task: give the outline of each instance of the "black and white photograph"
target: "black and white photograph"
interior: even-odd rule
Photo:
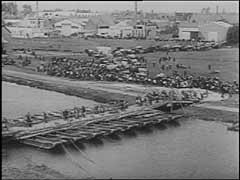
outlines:
[[[239,1],[190,1],[1,1],[2,19],[2,56],[1,60],[2,80],[2,179],[154,179],[239,179]]]

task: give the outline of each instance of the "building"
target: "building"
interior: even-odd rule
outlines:
[[[8,28],[11,32],[12,37],[15,38],[31,38],[44,37],[42,38],[48,37],[47,32],[48,31],[43,31],[43,30],[38,28],[24,27],[8,27]]]
[[[18,26],[26,27],[37,28],[35,27],[44,28],[45,19],[44,21],[44,19],[36,18],[32,17],[34,18],[31,18],[25,19],[19,22]]]
[[[103,31],[108,31],[109,27],[115,24],[112,17],[107,14],[100,14],[102,15],[93,16],[88,18],[88,20],[85,25],[84,28],[84,32],[86,32],[86,34],[97,34],[99,29],[99,27],[101,27],[100,29],[103,29],[99,31],[103,33],[105,32]]]
[[[213,41],[217,42],[226,41],[227,33],[229,28],[233,26],[229,24],[224,22],[218,21],[216,22],[211,22],[207,24],[201,25],[199,28],[200,31],[203,38],[208,41]]]
[[[157,33],[157,28],[158,30],[157,24],[151,21],[150,21],[145,24],[146,38],[149,39],[154,39],[156,37]]]
[[[118,37],[123,38],[132,37],[133,33],[133,25],[132,21],[127,20],[123,20],[125,21],[122,21],[117,24],[112,26],[113,27],[116,29],[120,30],[119,31],[120,36]]]
[[[126,20],[125,20],[113,25],[107,26],[102,25],[98,27],[98,35],[107,36],[113,37],[124,38],[132,37],[133,35],[133,25],[132,21]]]
[[[128,38],[133,36],[133,27],[131,26],[127,27],[125,27],[121,29],[121,38]]]
[[[179,39],[189,40],[194,39],[200,39],[208,41],[213,41],[217,42],[226,41],[227,33],[229,28],[233,26],[232,25],[224,22],[222,21],[217,21],[215,22],[210,22],[205,24],[199,25],[195,23],[181,23],[179,26]]]
[[[21,19],[4,19],[5,25],[9,27],[10,26],[18,26],[18,24],[23,20]]]
[[[6,26],[11,27],[29,27],[36,28],[34,27],[44,28],[45,26],[46,20],[41,18],[31,17],[27,17],[23,19],[6,19],[4,20],[6,25]]]
[[[104,37],[110,36],[114,36],[112,35],[118,32],[114,32],[111,28],[111,26],[107,25],[99,25],[97,31],[97,35]],[[120,31],[119,32],[120,34]]]
[[[171,25],[171,24],[169,20],[164,20],[152,19],[150,20],[153,24],[154,22],[157,26],[158,31],[161,31],[159,32],[164,31],[165,31],[169,25],[170,27]]]
[[[86,20],[84,19],[65,19],[67,20],[63,20],[54,24],[55,30],[60,31],[60,34],[64,36],[69,36],[75,33],[79,33],[83,32],[84,27],[86,24]]]
[[[138,38],[146,38],[146,28],[144,24],[138,24],[134,26],[133,29],[133,37]]]
[[[93,17],[100,15],[100,13],[96,12],[92,12],[89,10],[78,10],[77,12],[76,10],[75,16],[82,18],[86,18]]]
[[[198,39],[200,34],[200,32],[198,24],[195,23],[181,22],[178,27],[179,29],[178,33],[179,39],[185,40]]]
[[[149,20],[156,19],[160,20],[164,20],[168,21],[172,19],[175,15],[174,13],[162,13],[164,12],[160,13],[156,13],[152,12],[150,13],[146,13],[145,15],[145,19]]]
[[[54,18],[65,17],[65,18],[68,17],[72,17],[76,15],[76,11],[40,11],[39,13],[39,17],[46,18],[50,18],[50,19]]]

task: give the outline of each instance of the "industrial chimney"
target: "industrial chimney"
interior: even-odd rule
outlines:
[[[137,13],[138,9],[137,8],[137,1],[135,1],[135,20],[134,18],[135,22],[135,26],[137,23],[137,15],[138,17]]]
[[[37,26],[39,29],[40,25],[39,14],[39,3],[40,2],[36,1],[36,6],[37,20]]]
[[[216,6],[216,14],[220,13],[219,12],[219,6]]]

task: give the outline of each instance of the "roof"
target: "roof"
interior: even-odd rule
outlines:
[[[199,26],[202,27],[208,27],[210,24],[210,26],[214,25],[217,26],[215,25],[220,26],[224,28],[229,28],[233,26],[233,25],[227,23],[222,21],[217,21],[213,22],[210,22]]]
[[[227,28],[232,27],[232,25],[221,21],[216,21],[218,22],[213,22],[216,24]]]
[[[135,25],[134,24],[134,22],[130,20],[125,20],[123,21],[122,21],[115,25],[115,27],[127,27]]]
[[[198,28],[198,24],[196,23],[188,23],[190,22],[182,21],[184,22],[180,22],[179,27],[182,28]]]

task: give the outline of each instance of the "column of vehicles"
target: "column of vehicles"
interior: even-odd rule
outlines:
[[[162,45],[151,46],[141,50],[142,53],[150,53],[158,51],[201,51],[213,49],[217,49],[222,47],[227,43],[225,42],[193,42],[195,43],[184,41],[186,42],[176,43],[169,43]]]

